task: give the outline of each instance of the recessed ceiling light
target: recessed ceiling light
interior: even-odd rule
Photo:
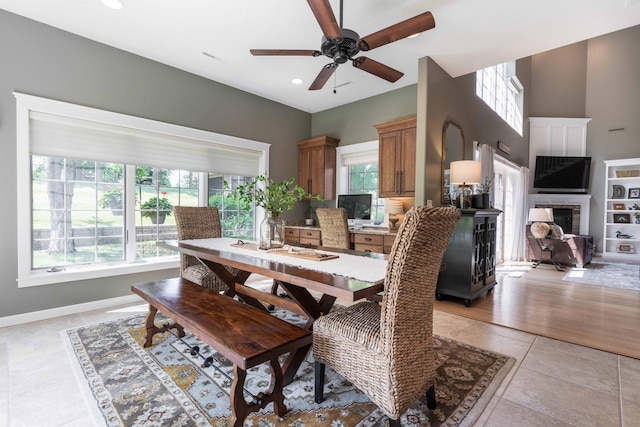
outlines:
[[[291,82],[296,85],[300,85],[301,84],[305,82],[302,79],[298,78],[293,78]]]
[[[416,33],[406,37],[406,38],[411,39],[419,36],[422,33],[418,32],[420,33]]]
[[[124,3],[120,0],[101,0],[104,5],[109,8],[118,10],[123,8],[124,7]]]

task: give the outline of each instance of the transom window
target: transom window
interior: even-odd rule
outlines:
[[[476,94],[506,122],[522,136],[523,132],[522,128],[523,124],[523,106],[524,90],[522,85],[516,75],[516,65],[515,61],[511,61],[476,71]]]

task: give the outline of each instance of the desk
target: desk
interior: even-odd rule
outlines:
[[[360,228],[350,227],[349,231],[351,248],[359,251],[389,254],[396,235],[396,231],[391,231],[385,227],[367,227],[365,226]],[[319,227],[309,226],[287,225],[285,228],[285,239],[287,244],[306,246],[317,246],[321,244],[321,230]]]
[[[289,310],[307,318],[306,329],[310,330],[315,319],[330,311],[336,299],[340,298],[351,302],[374,296],[383,290],[384,273],[378,280],[367,281],[350,278],[339,274],[316,271],[321,268],[331,272],[331,263],[335,260],[321,261],[307,261],[316,263],[317,269],[305,268],[294,264],[305,264],[294,258],[289,261],[283,260],[284,256],[273,256],[273,260],[264,258],[264,254],[258,256],[257,252],[232,248],[231,244],[237,239],[220,238],[195,240],[157,242],[158,246],[196,257],[216,274],[229,286],[233,293],[238,294],[244,302],[267,312],[263,302]],[[252,273],[258,274],[275,279],[291,299],[287,299],[246,286],[245,282]],[[290,353],[283,367],[284,381],[285,385],[290,383],[311,346],[309,345]],[[368,258],[382,266],[386,269],[386,261],[383,255],[343,250],[330,249],[330,251],[344,254],[343,261],[349,256],[357,255]],[[235,267],[238,271],[234,277],[224,266]],[[314,298],[310,291],[316,291],[322,295],[319,299]]]

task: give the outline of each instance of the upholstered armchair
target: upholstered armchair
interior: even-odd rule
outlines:
[[[322,246],[335,248],[350,249],[350,240],[346,210],[342,208],[317,208],[316,213],[321,230],[322,242]]]
[[[436,285],[444,252],[460,215],[459,210],[453,207],[429,208],[422,206],[413,208],[407,213],[394,242],[389,258],[381,303],[366,301],[322,316],[315,321],[313,327],[313,349],[315,360],[315,399],[319,404],[324,398],[324,380],[325,364],[329,366],[352,383],[370,398],[390,419],[390,425],[399,426],[402,414],[425,393],[429,409],[435,409],[435,355],[432,336],[433,308]]]
[[[217,207],[198,207],[174,206],[174,214],[177,227],[178,239],[182,240],[208,238],[216,238],[221,237],[221,226]],[[221,279],[206,266],[201,263],[198,259],[190,255],[180,254],[180,260],[181,276],[186,279],[207,288],[212,289],[218,292],[226,292],[230,289]],[[234,276],[237,272],[234,268],[226,267]]]

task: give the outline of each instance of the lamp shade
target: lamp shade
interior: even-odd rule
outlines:
[[[404,213],[404,209],[402,204],[400,201],[391,199],[387,199],[385,202],[385,212],[391,214],[400,214]]]
[[[455,161],[450,163],[450,176],[451,184],[462,185],[467,186],[481,183],[481,164],[479,161],[469,160],[463,160],[461,161]]]
[[[553,208],[531,208],[529,211],[529,222],[554,222],[553,213]]]

